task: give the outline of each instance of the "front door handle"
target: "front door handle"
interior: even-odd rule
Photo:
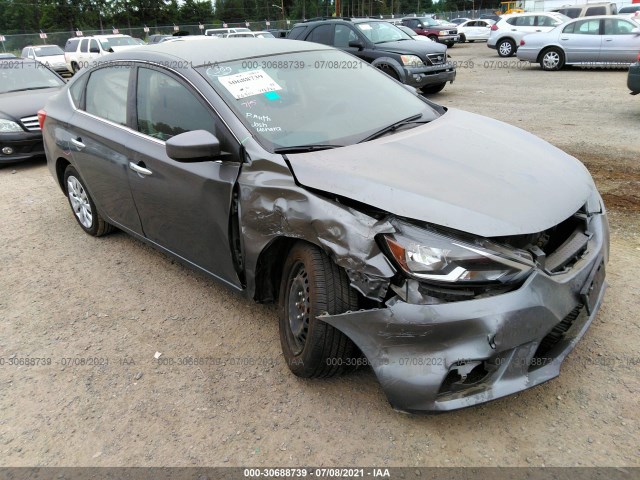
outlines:
[[[560,39],[564,41],[566,41],[570,39],[567,37],[561,37]]]
[[[129,162],[129,168],[137,173],[142,176],[147,176],[152,174],[152,171],[148,169],[143,166],[138,165],[132,162]]]
[[[80,140],[83,140],[79,137],[76,139],[72,138],[70,141],[72,145],[73,145],[79,150],[81,150],[85,148],[87,146]]]

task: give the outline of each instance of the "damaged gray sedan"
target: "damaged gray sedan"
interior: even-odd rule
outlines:
[[[605,207],[586,168],[574,158],[522,130],[488,118],[434,104],[352,56],[323,45],[296,41],[250,42],[205,39],[179,40],[110,55],[92,69],[83,70],[40,114],[49,169],[67,198],[81,229],[98,237],[117,227],[259,302],[279,303],[281,348],[292,373],[302,377],[327,377],[368,364],[373,368],[393,408],[408,412],[447,411],[482,403],[532,387],[557,376],[562,362],[592,322],[603,297],[609,238]]]

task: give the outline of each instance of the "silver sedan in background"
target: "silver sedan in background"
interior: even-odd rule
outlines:
[[[527,35],[520,40],[520,45],[517,51],[517,57],[522,60],[540,64],[543,70],[559,70],[565,65],[600,66],[627,66],[635,61],[640,50],[640,23],[627,17],[621,16],[595,16],[579,18],[561,25],[546,33],[536,33]]]

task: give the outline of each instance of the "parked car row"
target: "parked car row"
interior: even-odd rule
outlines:
[[[452,410],[475,405],[533,387],[559,375],[561,365],[595,317],[603,297],[609,234],[604,206],[591,177],[581,162],[530,134],[496,120],[437,105],[365,64],[356,68],[320,68],[324,65],[351,65],[355,57],[318,42],[213,40],[203,37],[114,53],[109,59],[79,73],[61,95],[54,96],[40,114],[49,171],[68,202],[81,231],[98,238],[117,228],[258,302],[278,304],[281,349],[288,366],[300,378],[337,376],[352,365],[371,364],[392,407],[409,412]],[[401,31],[384,21],[319,21],[293,27],[295,35],[330,40],[345,49],[379,51],[388,42],[399,48],[447,47],[395,37]],[[425,49],[403,54],[408,64],[427,61]],[[278,68],[296,61],[318,68]],[[425,354],[445,360],[424,367]]]

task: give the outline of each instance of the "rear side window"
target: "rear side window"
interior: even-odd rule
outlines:
[[[605,6],[601,6],[597,7],[588,7],[584,16],[589,16],[604,15],[608,14]]]
[[[333,37],[333,24],[327,24],[325,25],[320,25],[313,29],[313,30],[306,40],[312,42],[319,43],[327,45],[332,45]]]
[[[627,35],[631,34],[634,27],[631,23],[625,20],[612,18],[613,19],[604,19],[604,35]]]
[[[88,51],[88,47],[89,41],[88,39],[84,39],[81,41],[80,50],[83,53],[87,53]]]
[[[127,125],[127,95],[131,68],[119,65],[118,66],[108,67],[96,70],[91,75],[87,83],[85,98],[86,108],[86,112],[122,125]]]
[[[307,30],[307,26],[305,25],[297,25],[299,26],[294,26],[292,30],[288,34],[287,38],[294,39],[301,38],[303,33]]]
[[[537,16],[536,18],[536,22],[537,26],[551,27],[556,25],[557,23],[555,20],[550,17],[544,16]]]
[[[69,88],[69,92],[73,103],[75,107],[79,109],[82,108],[82,97],[85,90],[85,86],[87,81],[88,75],[84,75],[73,83]]]
[[[75,52],[77,49],[78,43],[81,41],[78,39],[71,39],[69,40],[68,40],[65,46],[65,52]]]
[[[535,16],[533,16],[527,15],[529,16],[524,16],[518,17],[517,16],[515,25],[518,26],[534,26],[535,22]]]
[[[508,18],[506,21],[508,24],[513,25],[515,26],[518,19],[518,17],[510,17],[512,18]]]
[[[186,87],[171,77],[161,72],[141,67],[138,74],[137,91],[137,128],[140,132],[163,141],[185,132],[197,130],[207,130],[215,135],[215,123],[211,114]]]

